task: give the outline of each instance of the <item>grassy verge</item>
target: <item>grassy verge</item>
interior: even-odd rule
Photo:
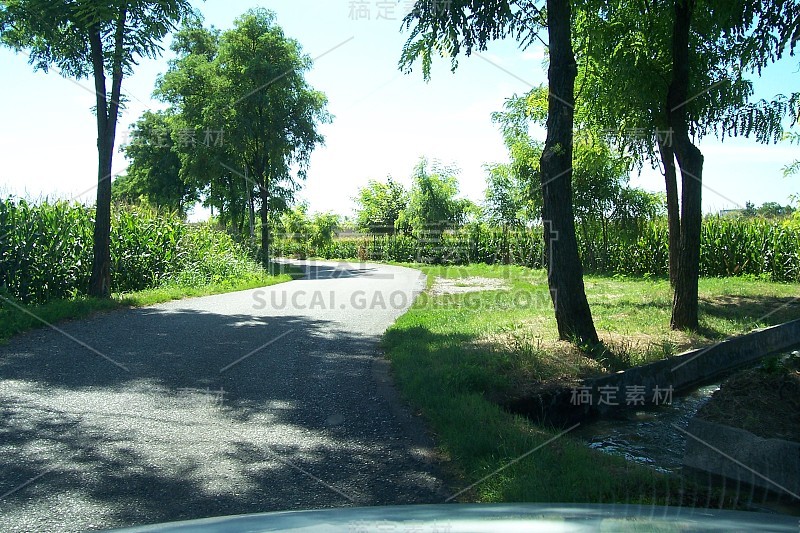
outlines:
[[[270,275],[254,273],[216,283],[197,285],[170,284],[162,287],[135,292],[114,294],[111,299],[102,299],[83,297],[66,300],[58,300],[39,305],[22,305],[5,300],[0,302],[0,342],[6,341],[14,335],[35,328],[56,323],[62,320],[84,318],[97,312],[130,307],[137,307],[190,297],[196,297],[245,290],[267,286],[292,280],[301,273],[298,269],[284,267],[285,273]]]
[[[436,267],[413,265],[427,273],[429,290],[387,333],[383,340],[402,394],[427,418],[438,439],[441,450],[462,488],[476,484],[457,498],[466,501],[534,501],[651,503],[669,505],[736,505],[729,497],[705,487],[697,488],[676,475],[666,475],[592,450],[558,429],[540,426],[503,410],[499,401],[534,383],[568,381],[608,370],[607,361],[589,359],[568,344],[558,341],[544,272],[515,267],[477,265],[466,267]],[[668,281],[586,276],[586,289],[601,337],[617,360],[633,366],[760,326],[782,322],[800,316],[799,286],[734,278],[701,281],[702,329],[693,334],[671,332],[668,327],[671,299]],[[448,294],[436,290],[435,278],[463,279],[450,286],[467,286],[478,278],[501,278],[507,287],[502,290]]]

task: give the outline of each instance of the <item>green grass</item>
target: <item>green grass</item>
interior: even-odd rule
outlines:
[[[39,305],[25,305],[3,298],[0,302],[0,342],[5,342],[12,336],[34,328],[43,327],[47,324],[56,324],[62,320],[85,318],[95,313],[129,307],[141,307],[172,300],[246,290],[286,282],[297,276],[297,270],[289,270],[285,273],[270,275],[253,273],[236,279],[231,279],[216,283],[192,285],[169,284],[159,288],[126,293],[116,293],[109,299],[100,299],[81,296],[66,300],[55,300]]]
[[[590,449],[567,434],[545,445],[561,431],[537,424],[501,409],[501,402],[536,384],[569,381],[608,370],[608,362],[589,359],[569,344],[558,340],[544,272],[517,267],[477,265],[466,267],[436,267],[413,265],[427,273],[430,287],[436,277],[469,277],[506,278],[511,289],[452,295],[424,296],[385,333],[384,342],[396,381],[406,399],[425,416],[437,436],[441,453],[455,475],[455,491],[490,476],[457,498],[464,501],[537,501],[690,504],[696,498],[735,505],[707,487],[697,488],[677,476],[663,474]],[[701,280],[702,329],[692,334],[669,331],[671,293],[668,280],[586,276],[586,287],[598,331],[616,361],[631,365],[662,358],[689,347],[707,344],[722,337],[800,317],[799,286],[735,278]],[[493,475],[516,458],[540,446],[535,452]],[[520,307],[519,295],[528,295],[527,304]]]

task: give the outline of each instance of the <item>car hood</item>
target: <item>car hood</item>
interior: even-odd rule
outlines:
[[[164,532],[208,532],[337,531],[362,532],[385,531],[389,532],[446,533],[531,530],[559,532],[574,531],[639,531],[643,530],[672,531],[797,531],[799,518],[783,515],[751,512],[711,510],[706,509],[615,504],[597,505],[555,504],[444,504],[332,509],[262,513],[176,522],[117,530],[126,533],[159,531]]]

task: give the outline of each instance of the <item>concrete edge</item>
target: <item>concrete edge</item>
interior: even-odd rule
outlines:
[[[687,443],[683,463],[685,467],[733,480],[764,488],[800,499],[800,443],[779,439],[765,439],[745,430],[693,417],[687,428]]]

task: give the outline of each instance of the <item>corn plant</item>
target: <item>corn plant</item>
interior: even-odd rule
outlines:
[[[452,232],[445,232],[433,241],[404,235],[366,235],[336,239],[331,243],[315,248],[306,242],[302,243],[304,249],[311,255],[325,258],[450,263],[508,263],[535,268],[545,267],[543,231],[542,227],[507,229],[475,224]],[[707,277],[750,276],[776,281],[800,282],[800,225],[757,219],[737,219],[709,217],[704,220],[701,247],[701,274]],[[593,273],[664,277],[668,275],[668,233],[666,220],[658,220],[633,223],[579,224],[577,234],[584,270]],[[283,249],[290,250],[296,243],[286,242]]]
[[[112,289],[117,292],[132,292],[177,283],[196,285],[221,282],[239,276],[260,272],[260,268],[251,259],[247,250],[226,233],[218,231],[207,224],[188,225],[176,214],[142,207],[116,206],[112,213],[111,256]],[[88,287],[92,256],[93,210],[84,206],[61,201],[35,203],[11,198],[0,201],[0,291],[21,302],[38,304],[85,294]]]

